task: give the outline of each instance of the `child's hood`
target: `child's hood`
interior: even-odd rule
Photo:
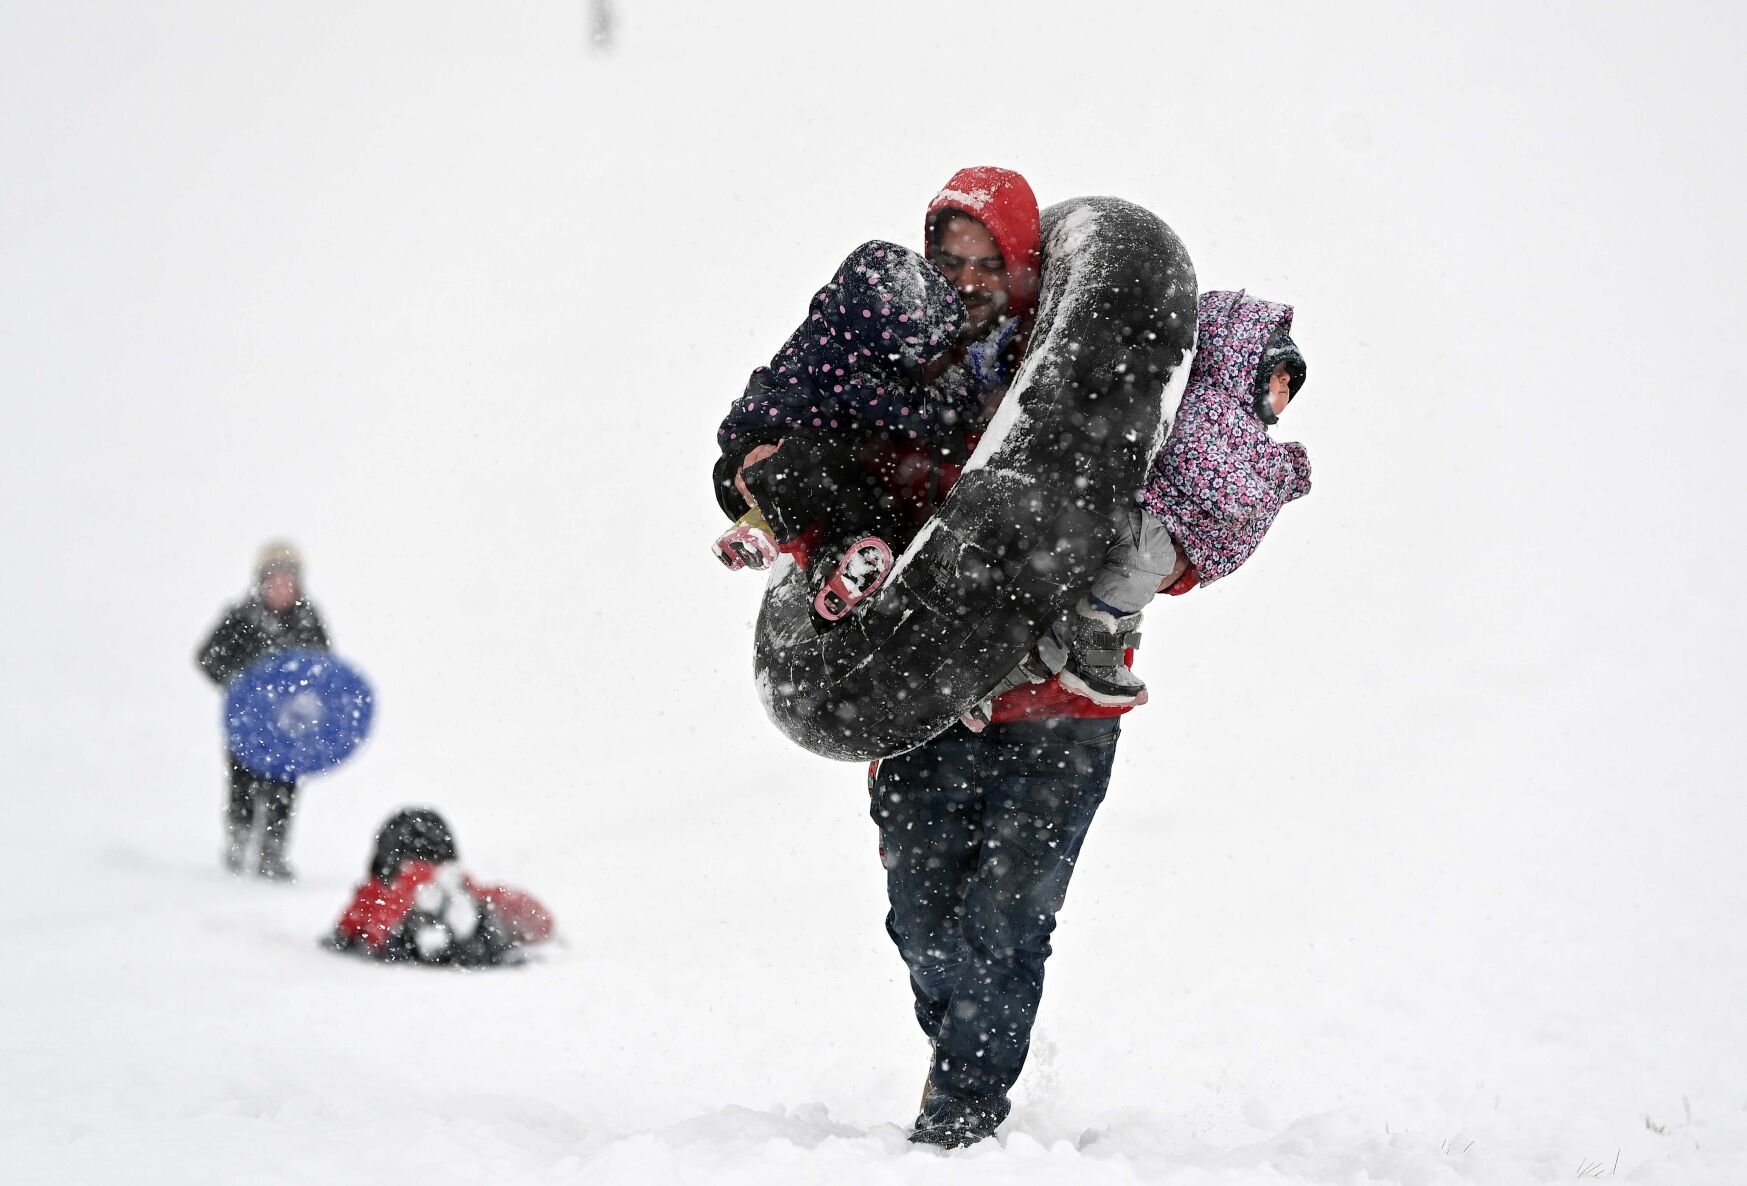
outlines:
[[[862,372],[895,377],[915,374],[949,350],[966,321],[966,311],[951,283],[921,255],[890,242],[870,241],[855,249],[812,300],[808,319],[773,360],[771,368],[780,381],[792,383],[810,378],[816,384]]]
[[[1218,405],[1234,443],[1248,439],[1252,468],[1273,473],[1282,483],[1287,501],[1306,495],[1310,488],[1310,469],[1305,449],[1295,442],[1275,442],[1267,433],[1268,422],[1258,413],[1255,395],[1263,358],[1271,342],[1289,338],[1295,310],[1289,305],[1252,296],[1245,291],[1216,291],[1202,293],[1198,302],[1198,341],[1189,381],[1190,395],[1184,402]]]
[[[1198,337],[1194,369],[1245,397],[1254,385],[1265,349],[1276,334],[1290,334],[1293,318],[1292,306],[1251,296],[1241,290],[1236,292],[1212,291],[1201,294],[1198,304]]]

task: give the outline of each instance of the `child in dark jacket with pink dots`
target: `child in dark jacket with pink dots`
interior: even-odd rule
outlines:
[[[881,583],[912,518],[899,503],[901,475],[884,470],[925,448],[937,461],[961,461],[968,448],[967,433],[980,413],[983,391],[973,367],[949,367],[951,353],[968,317],[952,283],[920,255],[894,244],[874,241],[857,248],[812,300],[808,317],[766,366],[757,369],[719,428],[715,489],[723,510],[740,521],[718,541],[717,554],[729,567],[764,567],[780,548],[811,569],[819,596],[814,606],[828,621],[841,615]]]

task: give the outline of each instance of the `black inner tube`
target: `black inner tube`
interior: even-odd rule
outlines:
[[[994,686],[1097,574],[1113,535],[1113,512],[1132,503],[1168,428],[1167,412],[1180,396],[1194,345],[1197,291],[1192,264],[1178,237],[1155,215],[1121,199],[1089,196],[1044,210],[1042,293],[1029,351],[1001,408],[941,509],[912,540],[887,584],[829,632],[814,630],[808,581],[785,559],[773,573],[758,620],[755,666],[758,688],[770,717],[787,736],[814,754],[846,760],[881,759],[916,747],[952,724]]]

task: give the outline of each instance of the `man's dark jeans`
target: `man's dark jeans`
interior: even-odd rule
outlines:
[[[1118,718],[1057,720],[991,725],[981,735],[956,727],[916,750],[880,763],[872,787],[871,815],[879,827],[891,908],[886,925],[909,969],[919,1023],[934,1045],[931,1089],[964,1099],[1002,1097],[1013,1086],[1026,1059],[1052,933],[1078,854],[1108,785],[1120,727]]]

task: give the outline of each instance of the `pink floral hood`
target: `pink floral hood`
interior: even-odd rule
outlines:
[[[1282,506],[1310,491],[1310,469],[1305,448],[1296,442],[1274,442],[1253,406],[1253,384],[1263,351],[1273,332],[1291,329],[1293,308],[1233,292],[1204,292],[1199,299],[1197,351],[1178,416],[1139,496],[1142,507],[1163,520],[1199,571],[1203,585],[1230,575],[1254,553]]]

